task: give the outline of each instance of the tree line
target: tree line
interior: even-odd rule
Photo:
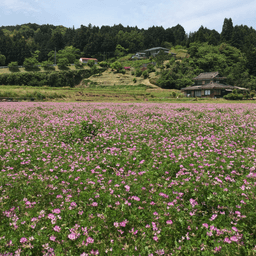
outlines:
[[[80,51],[80,56],[97,58],[101,60],[114,57],[117,45],[120,45],[126,49],[128,53],[133,53],[145,49],[158,46],[167,47],[179,45],[187,47],[193,42],[197,42],[201,43],[206,42],[211,45],[218,45],[224,42],[241,50],[247,57],[250,64],[250,72],[256,72],[254,63],[256,51],[256,30],[245,25],[233,26],[232,19],[225,18],[221,34],[215,30],[211,30],[201,26],[198,31],[192,33],[186,34],[184,28],[179,24],[173,27],[165,29],[161,26],[153,26],[146,29],[140,29],[137,27],[125,27],[121,24],[112,26],[93,26],[90,24],[87,26],[81,25],[80,28],[67,28],[63,26],[45,25],[31,24],[31,23],[13,26],[4,26],[0,27],[0,51],[2,58],[0,56],[0,64],[6,65],[13,61],[17,61],[19,65],[22,65],[25,59],[31,57],[35,51],[39,51],[38,61],[40,62],[49,60],[48,52],[62,50],[68,46],[72,46]]]

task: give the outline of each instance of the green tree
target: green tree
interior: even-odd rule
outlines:
[[[222,42],[231,43],[233,32],[233,23],[231,18],[229,19],[225,18],[224,21],[221,34],[221,40]]]
[[[6,57],[0,53],[0,65],[5,65]]]
[[[30,71],[39,69],[38,68],[39,63],[38,60],[34,57],[29,57],[31,58],[26,58],[23,63],[23,65],[25,68],[25,70]]]
[[[95,61],[93,60],[89,60],[87,64],[91,69],[95,64]]]
[[[67,58],[59,58],[57,64],[58,68],[61,69],[67,69],[68,67],[69,62]]]
[[[8,64],[8,67],[11,72],[18,72],[19,70],[18,66],[18,62],[16,61],[17,62],[12,62]]]
[[[116,46],[115,54],[117,57],[121,57],[126,55],[126,54],[129,50],[130,49],[125,49],[124,47],[119,44]]]
[[[122,64],[120,62],[116,61],[110,65],[111,69],[113,69],[117,71],[118,72],[120,72],[123,68]]]
[[[41,68],[42,66],[44,70],[55,70],[55,67],[53,66],[53,62],[49,60],[45,61],[44,60],[41,64]]]

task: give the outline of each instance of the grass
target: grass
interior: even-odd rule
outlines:
[[[255,215],[256,201],[255,141],[256,109],[255,104],[207,104],[89,103],[53,103],[24,102],[20,103],[0,103],[0,205],[0,255],[29,255],[34,256],[61,255],[65,256],[76,255],[80,256],[99,255],[221,255],[256,255],[256,219]]]
[[[180,93],[179,90],[172,90],[156,88],[152,88],[146,85],[141,84],[139,85],[126,85],[104,86],[98,86],[83,88],[85,87],[67,88],[38,87],[20,86],[0,86],[0,97],[13,98],[17,97],[20,100],[24,99],[29,100],[32,98],[37,101],[47,101],[70,102],[82,101],[93,102],[159,102],[182,103],[239,103],[256,103],[253,101],[228,101],[224,99],[199,99],[196,101],[192,98],[172,98],[172,92]]]
[[[0,70],[0,74],[5,74],[14,73],[18,73],[16,72],[12,72],[8,69],[10,68],[1,68]],[[77,70],[73,64],[72,66],[68,66],[66,70]],[[25,68],[19,68],[19,71],[17,72],[32,72],[30,71],[26,71]],[[47,72],[42,68],[40,66],[38,71],[35,72]],[[57,67],[59,66],[55,66],[55,71],[62,71]],[[84,66],[83,69],[89,69],[89,67],[88,66]]]

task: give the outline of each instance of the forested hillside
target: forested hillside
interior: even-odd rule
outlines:
[[[0,27],[0,65],[6,65],[17,61],[19,65],[24,65],[24,61],[28,58],[35,60],[34,64],[45,62],[53,63],[54,59],[54,51],[57,51],[57,58],[61,59],[64,55],[70,63],[74,63],[75,58],[84,57],[94,57],[100,60],[106,60],[115,57],[120,56],[120,48],[123,55],[158,46],[169,48],[179,46],[188,50],[190,58],[184,59],[178,63],[170,63],[170,67],[164,70],[158,83],[161,86],[167,88],[180,88],[190,84],[192,77],[200,72],[215,71],[219,71],[222,75],[227,76],[229,84],[237,84],[254,89],[256,88],[256,30],[245,25],[233,26],[232,19],[225,19],[223,25],[221,33],[201,26],[198,31],[187,34],[182,26],[178,25],[166,29],[154,26],[147,29],[118,25],[97,27],[90,24],[87,26],[82,25],[77,29],[60,26],[48,25],[26,24],[14,26],[5,26]]]

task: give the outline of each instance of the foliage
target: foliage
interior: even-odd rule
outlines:
[[[121,57],[126,55],[126,54],[129,50],[130,49],[125,49],[124,47],[119,44],[116,46],[115,54],[117,57]]]
[[[6,57],[0,53],[0,65],[5,65]]]
[[[47,85],[51,87],[73,87],[78,84],[80,83],[83,78],[87,78],[91,76],[91,71],[89,70],[78,70],[76,71],[72,71],[50,72],[45,72],[43,73],[39,72],[31,73],[23,72],[21,73],[3,74],[0,77],[0,84],[3,85],[23,85],[40,86]],[[97,71],[100,72],[100,70]]]
[[[0,237],[0,253],[4,255],[106,255],[254,255],[256,239],[255,194],[255,144],[253,139],[256,135],[254,127],[256,109],[254,104],[151,104],[130,104],[107,104],[107,108],[101,104],[74,103],[20,103],[17,110],[17,104],[5,104],[0,110],[0,157],[0,188],[3,195],[1,200]]]
[[[67,69],[69,62],[67,58],[63,57],[64,58],[59,58],[57,64],[58,68],[61,69]]]
[[[100,64],[99,65],[102,67],[108,67],[109,65],[107,61],[102,61],[98,63]]]
[[[142,72],[142,75],[144,79],[148,78],[149,76],[149,74],[147,70],[146,70]]]
[[[151,63],[147,65],[147,70],[149,73],[154,72],[155,72],[155,68],[153,64],[151,64]]]
[[[44,61],[41,63],[41,67],[43,67],[43,69],[47,71],[51,70],[55,70],[55,67],[53,66],[53,62],[49,60],[48,61]]]
[[[38,66],[39,64],[38,60],[34,57],[29,57],[31,58],[26,58],[23,63],[23,65],[25,68],[25,70],[30,71],[32,71],[39,70]]]
[[[80,69],[83,68],[83,64],[80,60],[76,59],[74,62],[74,64],[76,69]]]
[[[136,69],[135,74],[136,77],[140,77],[142,74],[142,70],[140,69]]]
[[[89,60],[87,64],[91,69],[93,66],[95,66],[95,61],[93,60]]]
[[[116,61],[110,65],[111,69],[116,70],[116,72],[120,72],[123,68],[123,66],[120,62]]]
[[[10,71],[14,72],[18,72],[19,70],[18,66],[18,62],[12,62],[8,64],[8,67]]]

